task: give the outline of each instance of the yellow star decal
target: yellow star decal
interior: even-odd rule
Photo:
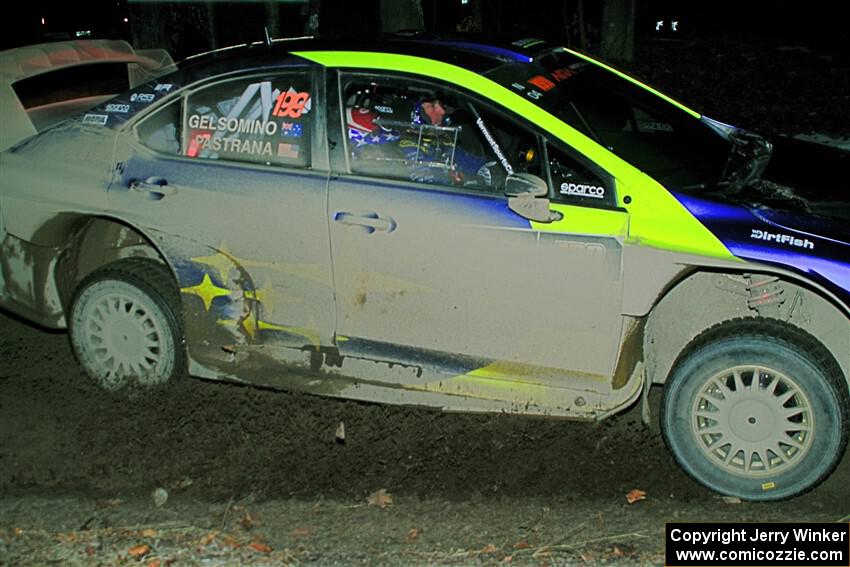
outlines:
[[[202,300],[205,306],[205,310],[209,311],[211,304],[216,297],[226,296],[230,295],[230,290],[216,286],[211,280],[209,274],[205,273],[202,282],[195,286],[185,288],[181,288],[181,292],[199,296]]]

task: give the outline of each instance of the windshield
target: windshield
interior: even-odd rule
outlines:
[[[704,122],[671,103],[612,72],[562,50],[554,50],[527,63],[505,65],[488,73],[488,77],[513,90],[521,92],[533,102],[670,188],[685,190],[713,189],[724,175],[732,144]]]

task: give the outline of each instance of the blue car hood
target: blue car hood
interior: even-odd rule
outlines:
[[[775,209],[751,203],[740,203],[673,192],[674,196],[718,238],[737,257],[746,260],[769,264],[793,271],[819,283],[840,297],[850,307],[850,240],[847,223],[841,220]]]

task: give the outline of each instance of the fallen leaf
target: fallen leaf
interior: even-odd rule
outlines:
[[[301,527],[297,528],[290,533],[291,537],[297,538],[302,537],[308,536],[312,531],[308,528]]]
[[[260,542],[252,542],[249,546],[250,548],[259,553],[268,554],[272,552],[272,550],[267,544]]]
[[[411,528],[408,532],[405,540],[408,544],[412,543],[417,540],[423,531],[421,528]]]
[[[193,484],[192,480],[188,478],[184,478],[184,479],[173,482],[170,486],[174,489],[183,489],[187,488]]]
[[[513,557],[512,555],[506,555],[502,560],[503,563],[512,563]]]
[[[498,550],[494,544],[489,544],[477,552],[480,554],[489,554],[494,553]]]
[[[218,534],[218,532],[210,532],[202,537],[200,540],[200,544],[203,546],[207,546],[208,545],[214,541]]]
[[[12,531],[13,535],[16,537],[23,535],[23,529],[22,529],[18,527],[14,527]]]
[[[161,559],[159,558],[155,558],[148,562],[147,567],[161,567]]]
[[[247,531],[259,525],[258,521],[250,512],[246,510],[239,520],[240,525]]]
[[[739,498],[734,496],[719,496],[718,498],[722,501],[727,504],[741,504],[742,502],[743,501]]]
[[[523,549],[529,549],[533,547],[533,546],[526,541],[525,540],[521,540],[519,541],[513,545],[513,548],[518,550]]]
[[[154,529],[150,528],[145,528],[147,529],[142,529],[138,534],[142,537],[150,538],[154,538],[158,536],[158,532]]]
[[[386,489],[380,489],[369,496],[367,499],[368,506],[376,506],[383,509],[393,504],[393,498],[391,494],[386,491]]]
[[[610,550],[607,555],[610,558],[620,558],[625,557],[625,553],[623,551],[618,545],[614,544]]]
[[[223,544],[235,549],[242,547],[242,544],[233,536],[229,534],[225,534],[222,538],[222,542]]]
[[[638,501],[646,499],[647,495],[645,491],[637,489],[633,489],[626,494],[626,499],[629,504],[633,504]]]
[[[633,544],[625,543],[612,544],[611,548],[602,556],[604,560],[631,558],[639,556],[635,546]]]
[[[151,547],[147,544],[140,544],[130,548],[127,553],[132,557],[136,559],[140,559],[151,552]]]
[[[335,437],[337,442],[344,445],[346,438],[345,427],[344,422],[341,421],[336,429]]]

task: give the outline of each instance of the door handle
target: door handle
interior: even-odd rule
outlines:
[[[131,192],[144,194],[152,200],[162,200],[165,196],[175,194],[177,190],[176,186],[169,185],[165,178],[152,176],[142,180],[138,179],[134,179],[129,182],[128,187]]]
[[[377,231],[390,233],[396,229],[397,223],[390,217],[383,217],[375,212],[351,212],[339,211],[334,214],[333,220],[347,226],[362,227],[369,235]]]

